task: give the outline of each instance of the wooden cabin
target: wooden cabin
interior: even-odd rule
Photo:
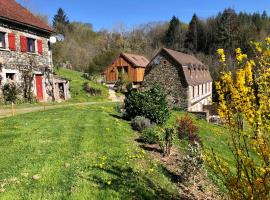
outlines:
[[[121,53],[115,61],[103,71],[104,78],[106,83],[115,83],[120,78],[121,74],[122,73],[123,73],[127,74],[130,80],[135,84],[139,84],[143,82],[145,69],[149,62],[148,59],[143,56],[134,54]]]

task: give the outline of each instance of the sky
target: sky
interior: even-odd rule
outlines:
[[[103,29],[113,30],[123,24],[128,29],[138,25],[150,22],[160,22],[169,21],[173,15],[177,16],[183,22],[188,23],[195,12],[200,18],[205,19],[210,16],[214,16],[219,12],[229,7],[235,9],[238,13],[239,11],[252,12],[263,12],[265,9],[270,16],[270,0],[18,0],[16,1],[36,12],[44,14],[49,16],[50,22],[59,7],[63,8],[67,15],[70,21],[78,21],[87,23],[91,23],[96,31]]]

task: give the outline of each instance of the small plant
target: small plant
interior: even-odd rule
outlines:
[[[200,142],[199,135],[198,137],[197,131],[198,133],[198,128],[194,123],[191,117],[186,114],[185,116],[178,119],[177,119],[176,123],[178,127],[178,137],[179,139],[183,139],[187,138],[190,142]]]
[[[187,151],[187,155],[183,157],[182,161],[181,172],[180,176],[182,180],[182,182],[187,183],[189,183],[192,179],[194,185],[195,183],[195,176],[200,173],[201,169],[203,165],[203,156],[201,147],[199,143],[195,142],[193,144],[189,144],[188,147]]]
[[[158,144],[160,140],[160,136],[161,132],[165,131],[162,128],[155,126],[148,128],[141,132],[140,137],[145,143],[154,144]]]
[[[175,128],[168,127],[164,129],[166,130],[162,132],[164,134],[159,134],[160,138],[159,136],[159,145],[162,151],[163,151],[163,155],[165,156],[169,156],[171,152],[171,149],[173,145],[173,135],[174,135],[176,131],[175,132]]]
[[[5,103],[8,102],[14,103],[18,100],[18,96],[21,92],[18,86],[14,83],[7,83],[3,86],[2,91],[3,89],[3,95]]]
[[[138,116],[134,118],[131,123],[132,128],[137,131],[141,132],[145,129],[150,127],[151,125],[151,121],[148,119],[142,116]]]
[[[101,90],[99,89],[94,88],[89,86],[88,82],[84,82],[83,87],[84,91],[85,91],[91,95],[94,96],[100,96],[101,94]]]
[[[126,96],[124,104],[125,104],[126,116],[124,116],[128,119],[132,119],[136,117],[137,116],[143,116],[149,119],[153,122],[157,124],[162,124],[166,122],[169,117],[170,113],[168,104],[165,93],[162,91],[160,87],[156,86],[155,86],[147,91],[141,92],[133,90],[132,90],[127,93]]]

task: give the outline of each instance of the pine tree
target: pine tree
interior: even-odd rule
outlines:
[[[217,18],[218,22],[217,27],[217,31],[216,40],[217,46],[222,47],[226,50],[228,50],[232,55],[238,46],[239,40],[239,24],[238,17],[235,11],[234,10],[229,8],[230,9],[225,9],[222,14],[219,14]]]
[[[176,50],[182,50],[184,46],[185,33],[181,26],[181,23],[177,17],[176,18],[174,15],[169,24],[169,27],[166,33],[164,39],[163,37],[163,42],[165,46]]]
[[[196,15],[197,14],[194,14],[190,23],[189,22],[189,26],[187,34],[186,33],[185,47],[193,52],[200,51],[204,51],[206,48],[206,33],[205,28],[203,24]]]
[[[62,8],[59,8],[56,15],[54,16],[53,21],[53,26],[56,32],[63,34],[64,34],[66,28],[69,24],[69,20],[67,16]]]

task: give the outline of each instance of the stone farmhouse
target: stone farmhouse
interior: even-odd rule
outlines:
[[[172,50],[164,48],[158,52],[146,67],[143,86],[146,87],[156,84],[160,85],[164,89],[168,96],[169,103],[174,107],[179,107],[184,110],[191,111],[203,111],[203,106],[211,104],[212,98],[212,79],[208,67],[203,64],[203,63],[193,56]]]
[[[134,85],[138,85],[142,83],[143,81],[145,68],[149,62],[148,59],[143,56],[134,54],[122,53],[121,53],[112,64],[107,67],[103,72],[104,77],[107,84],[114,83],[119,79],[122,74],[126,74],[131,81],[132,81]]]
[[[68,84],[67,80],[58,79],[54,84],[53,70],[52,53],[50,46],[50,38],[54,31],[47,25],[14,0],[0,0],[0,77],[0,87],[9,82],[14,82],[20,85],[23,81],[23,73],[30,69],[33,75],[32,88],[32,92],[38,101],[48,101],[53,100],[55,96],[57,100],[62,99],[64,100],[70,98]]]

